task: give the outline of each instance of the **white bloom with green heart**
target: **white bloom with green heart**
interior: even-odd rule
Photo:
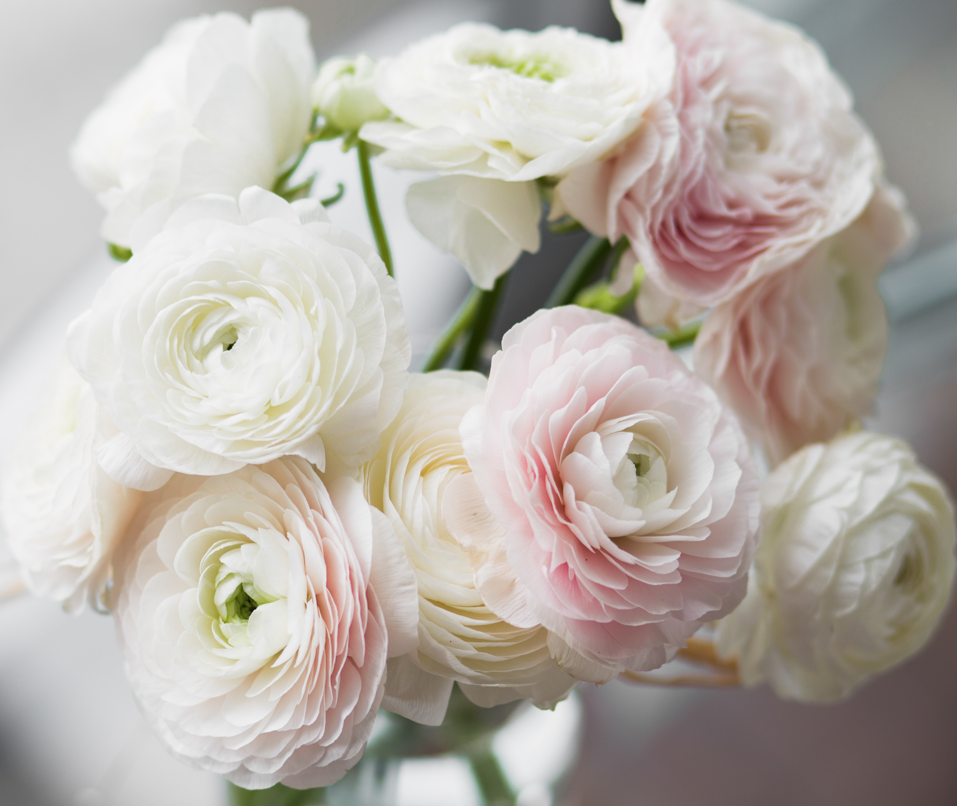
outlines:
[[[408,653],[417,644],[415,581],[387,519],[367,504],[354,478],[319,476],[305,460],[290,457],[216,477],[177,476],[162,489],[149,495],[116,558],[115,616],[132,688],[148,720],[171,751],[187,763],[222,774],[245,788],[264,788],[280,782],[302,788],[330,785],[360,760],[383,695],[387,657]]]
[[[545,177],[560,177],[577,167],[600,159],[639,128],[650,105],[668,91],[674,75],[674,51],[664,31],[649,25],[641,59],[621,45],[564,28],[550,27],[540,32],[503,31],[485,24],[465,23],[412,45],[397,57],[381,61],[376,77],[378,97],[398,120],[369,123],[362,128],[360,137],[385,149],[380,159],[389,166],[472,178],[470,183],[450,182],[410,195],[411,220],[422,230],[420,222],[434,216],[450,221],[456,230],[437,241],[432,228],[422,232],[462,261],[477,284],[487,289],[524,251],[537,252],[541,206],[534,185],[525,190],[496,187],[501,183],[530,183]],[[493,257],[485,256],[459,231],[484,218],[483,237]],[[496,210],[505,198],[510,207],[507,224]]]

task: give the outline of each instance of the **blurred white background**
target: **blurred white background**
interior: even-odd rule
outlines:
[[[66,152],[85,115],[171,24],[182,17],[228,8],[248,16],[257,6],[255,0],[138,0],[134,3],[117,0],[38,0],[5,4],[0,36],[0,281],[0,464],[48,361],[55,357],[68,319],[83,308],[110,265],[98,235],[102,211],[70,174]],[[905,190],[922,231],[920,246],[907,264],[888,271],[884,287],[895,324],[878,427],[913,440],[925,461],[954,485],[957,480],[957,302],[957,2],[950,0],[752,0],[752,5],[796,22],[819,40],[856,95],[857,107],[883,146],[889,178]],[[126,686],[109,619],[89,614],[75,620],[46,602],[23,598],[0,606],[0,806],[57,806],[64,804],[215,806],[223,800],[218,778],[189,770],[169,758],[145,729]],[[575,798],[581,803],[632,804],[642,780],[652,803],[700,803],[690,781],[668,766],[682,755],[666,755],[685,723],[700,738],[733,703],[751,731],[738,730],[740,776],[762,777],[752,759],[789,730],[789,715],[765,695],[699,695],[609,687],[587,690],[590,736]],[[396,52],[407,42],[465,19],[483,19],[504,27],[540,28],[547,24],[569,25],[614,38],[618,30],[604,0],[300,0],[294,4],[311,18],[314,42],[319,57],[364,50],[378,56]],[[709,803],[899,803],[893,785],[879,776],[874,754],[867,774],[834,791],[811,789],[801,765],[764,764],[767,789],[705,786]],[[833,709],[826,718],[848,726],[839,755],[857,741],[865,758],[876,734],[896,728],[880,716],[906,704],[913,716],[929,701],[957,727],[957,703],[935,690],[940,674],[915,694],[906,669],[865,693],[850,710]],[[463,273],[395,218],[406,178],[382,176],[382,192],[399,266],[419,266],[429,282],[440,284],[450,306],[464,289]],[[352,166],[329,155],[322,182],[346,179],[349,194],[336,215],[350,217],[359,207]],[[954,671],[957,641],[952,620],[926,661]],[[403,288],[424,338],[441,318],[410,285]],[[523,315],[537,303],[535,282],[523,290],[517,282],[509,311]],[[957,778],[941,778],[937,795],[911,803],[957,803]],[[909,745],[957,747],[953,729],[933,737],[907,736]],[[566,257],[553,249],[522,269],[524,278],[548,260],[562,266]],[[769,734],[769,713],[785,721]],[[822,730],[819,745],[836,732]],[[873,782],[863,799],[864,777]],[[816,792],[809,800],[793,793]]]

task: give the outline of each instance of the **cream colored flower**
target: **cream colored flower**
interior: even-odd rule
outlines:
[[[763,535],[755,559],[748,593],[742,605],[719,624],[719,651],[737,659],[743,683],[750,686],[766,681],[781,697],[823,703],[845,697],[866,679],[907,659],[926,643],[939,622],[951,591],[955,568],[954,508],[942,483],[919,464],[907,444],[883,435],[862,432],[805,448],[777,467],[761,486]]]
[[[61,366],[52,395],[39,410],[4,480],[0,506],[8,544],[32,593],[61,601],[68,610],[82,611],[87,600],[96,609],[107,608],[107,589],[112,577],[112,557],[139,505],[141,494],[115,483],[95,462],[95,450],[114,431],[97,406],[90,388],[65,361]]]
[[[259,188],[248,188],[236,200],[222,196],[203,196],[180,207],[162,230],[110,276],[89,311],[71,325],[72,360],[122,433],[99,450],[99,460],[115,480],[140,489],[155,489],[174,472],[213,476],[295,453],[323,468],[330,461],[356,467],[374,453],[379,434],[397,412],[407,379],[410,348],[397,288],[375,251],[355,235],[328,223],[319,202],[306,200],[291,204]]]
[[[524,697],[543,707],[550,707],[570,690],[575,681],[561,671],[549,655],[546,629],[513,627],[496,616],[485,603],[476,586],[468,556],[451,535],[442,510],[445,491],[460,476],[469,474],[458,429],[465,412],[484,399],[485,378],[477,374],[447,371],[413,376],[400,412],[384,434],[379,454],[363,468],[367,499],[389,517],[417,576],[419,595],[419,646],[407,656],[390,662],[384,706],[425,724],[441,724],[454,680],[472,701],[487,706]]]
[[[245,788],[264,788],[281,781],[298,789],[331,784],[358,762],[371,731],[383,692],[387,656],[406,653],[415,646],[416,585],[388,521],[364,501],[360,484],[349,477],[322,478],[302,459],[290,457],[213,478],[179,476],[144,501],[143,509],[116,560],[116,618],[129,679],[144,714],[169,749],[185,762],[223,775]]]
[[[228,12],[186,20],[173,27],[158,46],[112,90],[103,103],[86,120],[71,150],[71,162],[82,183],[96,193],[107,214],[101,233],[109,242],[130,247],[135,220],[155,206],[174,207],[189,198],[209,192],[237,196],[242,189],[255,185],[271,188],[283,164],[299,152],[311,121],[310,88],[316,72],[306,18],[291,9],[276,9],[255,13],[250,22]]]

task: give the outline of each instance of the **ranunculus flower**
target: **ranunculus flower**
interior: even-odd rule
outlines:
[[[695,343],[695,369],[738,414],[751,436],[762,443],[769,461],[776,464],[807,443],[828,441],[853,419],[868,415],[875,397],[887,347],[887,315],[876,282],[889,257],[907,243],[914,228],[902,205],[902,197],[892,188],[880,188],[865,213],[846,230],[821,243],[796,264],[755,283],[734,298],[712,310]]]
[[[447,371],[413,376],[399,413],[384,435],[379,454],[363,468],[366,498],[389,517],[415,573],[419,592],[419,646],[407,656],[390,661],[384,706],[424,724],[441,724],[454,681],[458,681],[466,696],[480,705],[488,706],[524,697],[546,708],[568,693],[575,681],[561,672],[549,653],[546,630],[538,626],[527,628],[510,626],[489,609],[476,587],[469,558],[451,534],[442,511],[445,492],[456,478],[470,473],[462,448],[459,426],[466,411],[484,400],[485,378],[479,374]]]
[[[510,330],[492,364],[485,405],[472,408],[460,427],[472,475],[458,479],[446,494],[444,508],[456,538],[470,549],[480,590],[493,611],[517,626],[543,625],[553,633],[549,644],[561,667],[579,679],[609,680],[625,669],[645,670],[658,667],[702,624],[729,612],[745,594],[747,571],[756,538],[758,491],[746,440],[732,413],[722,407],[715,393],[659,341],[621,318],[573,307],[542,310]],[[482,513],[487,504],[495,527],[482,529]]]
[[[718,645],[723,655],[736,658],[743,683],[750,686],[767,681],[779,696],[811,702],[830,702],[846,696],[859,684],[911,656],[925,644],[940,620],[951,591],[955,568],[954,508],[941,481],[919,465],[909,446],[897,439],[861,431],[828,443],[808,446],[777,467],[761,486],[762,534],[747,596],[741,606],[719,624]]]
[[[213,476],[289,454],[301,455],[323,468],[330,457],[354,468],[374,454],[379,434],[398,410],[410,360],[410,347],[397,289],[375,251],[355,235],[328,223],[319,202],[307,200],[291,204],[259,188],[248,188],[236,200],[222,196],[201,197],[182,206],[147,244],[136,246],[134,258],[111,274],[89,311],[72,324],[69,337],[73,361],[121,432],[98,452],[99,460],[115,480],[138,489],[155,489],[174,472]]]
[[[313,104],[317,112],[325,118],[326,122],[345,132],[357,132],[365,123],[389,117],[389,110],[378,100],[374,81],[376,62],[364,53],[353,58],[335,57],[323,63],[311,90]]]
[[[230,13],[199,17],[176,24],[154,50],[110,92],[103,104],[87,118],[70,152],[74,170],[84,185],[95,192],[108,214],[101,231],[105,239],[125,247],[132,244],[132,227],[137,218],[155,205],[176,206],[187,198],[207,193],[235,195],[248,186],[272,187],[282,165],[300,151],[311,121],[310,89],[316,72],[306,18],[289,8],[257,12],[250,22]]]
[[[569,210],[591,230],[614,239],[626,234],[647,271],[671,294],[705,306],[725,301],[756,279],[795,262],[821,240],[847,227],[863,210],[872,194],[880,160],[872,138],[852,111],[852,99],[816,45],[797,29],[725,0],[650,0],[643,8],[620,0],[614,4],[622,25],[625,46],[641,52],[646,26],[665,26],[677,50],[677,76],[671,95],[648,111],[649,122],[604,163],[586,166],[557,189]]]
[[[333,783],[358,761],[368,739],[383,693],[387,656],[407,653],[415,644],[415,581],[387,520],[364,501],[360,484],[348,476],[323,480],[305,460],[291,457],[214,478],[177,476],[161,490],[148,496],[116,560],[116,618],[129,678],[144,714],[169,749],[184,762],[213,771],[246,788],[264,788],[280,782],[300,789]]]
[[[0,508],[9,548],[18,562],[23,578],[31,592],[61,601],[66,609],[81,612],[87,600],[95,609],[105,609],[113,552],[138,508],[142,493],[119,486],[97,464],[94,457],[96,447],[111,436],[112,426],[102,417],[89,387],[64,360],[51,395],[37,413],[36,420],[28,430],[4,479]]]
[[[448,217],[446,209],[457,202],[484,212],[496,259],[475,263],[476,251],[465,248],[466,235],[450,236],[439,243],[462,261],[478,285],[489,289],[497,276],[510,267],[522,250],[537,251],[541,206],[534,187],[524,191],[496,187],[498,182],[524,183],[548,176],[561,176],[580,165],[599,159],[638,128],[649,105],[669,90],[674,68],[673,48],[661,28],[642,31],[642,59],[620,44],[554,26],[537,33],[516,30],[504,32],[486,24],[465,23],[414,44],[395,58],[381,61],[377,74],[378,97],[399,120],[366,124],[360,137],[385,149],[380,158],[386,165],[473,178],[418,189],[410,199],[410,212],[417,227],[433,215]],[[508,194],[512,207],[505,225],[494,212],[504,193]],[[423,233],[433,238],[432,228]]]

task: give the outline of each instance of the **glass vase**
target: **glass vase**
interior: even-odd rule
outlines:
[[[452,806],[557,806],[579,751],[582,728],[582,704],[575,691],[552,711],[540,711],[524,702],[482,709],[465,698],[455,687],[443,725],[436,727],[423,726],[383,710],[379,713],[372,736],[361,761],[340,781],[323,789],[295,790],[281,785],[253,792],[229,785],[229,803],[236,806]]]

